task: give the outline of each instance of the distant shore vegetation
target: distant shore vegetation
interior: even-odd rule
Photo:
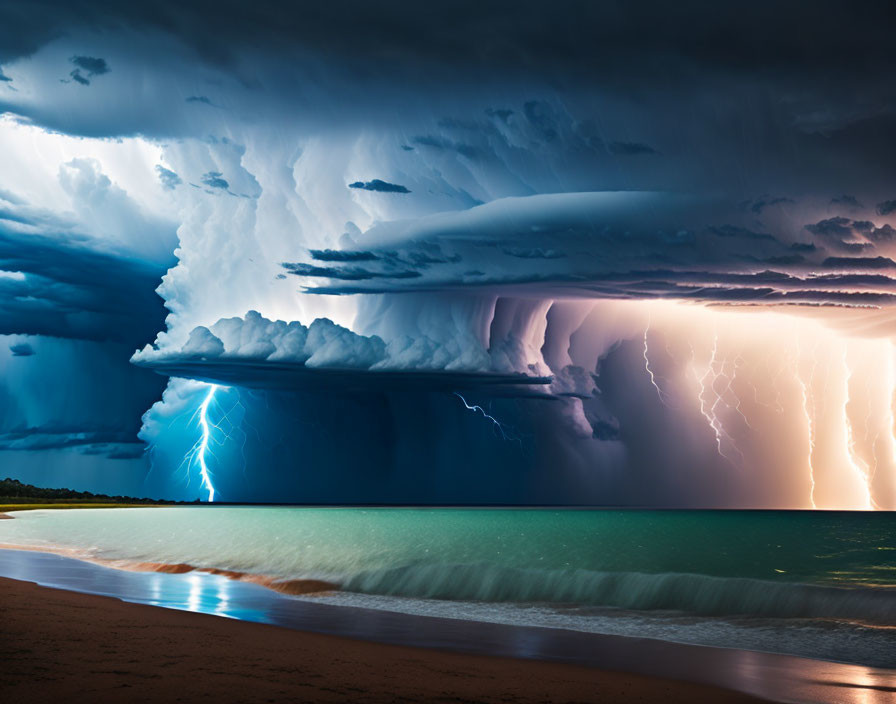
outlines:
[[[138,497],[100,494],[84,491],[77,491],[66,488],[45,488],[27,484],[12,478],[0,479],[0,511],[46,508],[120,507],[131,506],[158,505],[170,505],[185,502],[179,502]]]

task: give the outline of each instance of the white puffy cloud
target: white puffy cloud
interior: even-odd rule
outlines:
[[[312,368],[355,368],[368,369],[383,360],[387,345],[377,336],[362,336],[327,319],[317,319],[307,327],[296,321],[269,320],[256,311],[249,311],[243,318],[235,317],[222,319],[210,327],[198,326],[191,331],[187,340],[179,350],[159,350],[148,346],[134,355],[134,362],[148,362],[177,359],[233,359],[278,362],[288,362],[305,365]]]

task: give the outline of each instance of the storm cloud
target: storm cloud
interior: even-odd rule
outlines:
[[[659,3],[420,3],[336,1],[321,6],[228,0],[139,4],[13,0],[0,6],[0,317],[5,413],[0,412],[0,447],[19,454],[64,452],[152,468],[153,490],[187,491],[171,479],[196,433],[190,419],[210,383],[221,385],[242,454],[223,452],[218,475],[233,497],[271,498],[276,476],[296,479],[284,496],[305,500],[423,500],[594,501],[667,505],[807,506],[807,481],[800,474],[807,431],[840,441],[842,433],[822,410],[847,405],[835,395],[863,383],[846,413],[875,422],[887,415],[867,377],[883,369],[896,292],[895,49],[886,7],[759,2],[733,9]],[[842,490],[833,460],[827,474],[819,461],[819,497],[864,506],[861,487]],[[43,376],[50,374],[84,406],[75,411],[61,390],[30,406]],[[886,430],[866,427],[850,451],[876,464],[879,453],[861,439]],[[890,468],[874,464],[873,498],[888,497]],[[248,468],[271,474],[257,488],[239,485]],[[501,419],[497,427],[471,411],[466,397]]]

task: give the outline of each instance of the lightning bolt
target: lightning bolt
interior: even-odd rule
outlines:
[[[852,422],[849,416],[848,408],[850,401],[850,382],[853,373],[847,359],[847,350],[844,346],[842,361],[845,374],[845,394],[843,408],[843,419],[846,435],[846,447],[849,464],[861,480],[865,490],[867,508],[873,508],[874,504],[870,489],[870,469],[868,465],[857,453],[855,435]]]
[[[207,464],[207,457],[212,436],[212,429],[219,427],[209,422],[208,413],[211,404],[219,387],[218,385],[212,384],[193,417],[197,416],[200,430],[200,437],[184,457],[181,466],[191,467],[198,466],[201,485],[208,493],[207,502],[213,502],[216,493]]]
[[[889,370],[888,379],[889,382],[887,390],[887,423],[891,439],[891,451],[894,464],[896,464],[896,412],[894,412],[894,396],[896,396],[896,369],[893,345],[890,342],[889,362],[888,366]]]
[[[731,458],[727,456],[723,450],[723,438],[741,458],[741,463],[745,459],[731,435],[725,431],[717,409],[720,403],[730,408],[735,408],[722,399],[722,395],[715,388],[715,383],[719,378],[723,378],[729,383],[723,393],[730,389],[731,383],[724,370],[724,362],[718,361],[718,335],[715,333],[709,362],[703,375],[699,376],[694,372],[699,388],[698,398],[700,403],[700,411],[710,427],[714,432],[718,454],[730,463],[734,464]],[[711,405],[708,399],[710,390],[715,397]],[[743,417],[738,407],[734,409]]]
[[[649,319],[647,326],[645,329],[643,339],[643,357],[645,365],[645,369],[650,379],[650,382],[656,390],[658,398],[663,405],[668,407],[666,400],[666,396],[657,383],[655,375],[650,366],[648,348],[648,334],[650,327]]]
[[[809,497],[811,506],[814,510],[818,508],[815,502],[814,497],[816,485],[815,478],[815,472],[813,462],[813,457],[815,450],[815,430],[809,408],[809,396],[807,384],[803,380],[799,372],[799,343],[797,343],[797,360],[794,364],[794,375],[801,391],[802,407],[807,426],[808,438],[808,454],[807,461],[809,473],[810,488]],[[814,366],[811,378],[809,383],[814,376]]]
[[[734,400],[734,404],[729,403],[727,400],[724,401],[727,406],[735,411],[740,416],[747,428],[753,430],[746,416],[741,409],[742,400],[734,390],[732,385],[737,377],[738,361],[743,359],[739,357],[732,363],[733,370],[729,377],[725,370],[728,365],[727,361],[722,364],[721,373],[725,378],[727,382],[725,389],[723,390],[723,394],[733,396]]]
[[[481,406],[469,404],[463,396],[459,392],[454,392],[454,395],[460,399],[467,410],[480,413],[483,417],[492,422],[495,427],[500,432],[502,439],[507,440],[511,439],[504,430],[503,424],[494,417],[485,411]]]

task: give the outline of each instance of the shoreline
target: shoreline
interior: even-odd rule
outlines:
[[[600,672],[608,671],[684,682],[752,695],[765,700],[796,702],[877,702],[868,698],[869,692],[896,691],[896,670],[885,670],[767,653],[519,625],[507,625],[400,613],[293,599],[255,581],[235,580],[219,572],[133,571],[35,549],[24,551],[7,548],[0,549],[0,577],[10,577],[76,593],[97,594],[138,605],[155,605],[157,611],[181,610],[228,616],[227,620],[276,626],[307,635],[324,635],[365,642],[371,647],[382,645],[409,648],[415,652],[449,651],[470,656],[498,656],[524,659],[531,664],[566,664]]]
[[[311,578],[301,579],[287,579],[273,576],[223,568],[203,567],[185,563],[170,563],[120,559],[115,560],[99,558],[88,555],[73,548],[65,548],[58,546],[41,546],[19,545],[0,542],[0,550],[34,552],[54,555],[118,570],[134,572],[147,572],[163,574],[187,574],[194,572],[219,576],[239,582],[257,584],[278,593],[295,596],[318,594],[341,590],[341,585],[334,582]]]
[[[0,691],[13,700],[33,699],[38,694],[48,700],[101,701],[124,696],[133,701],[171,701],[177,696],[193,699],[202,694],[221,702],[310,701],[366,701],[575,702],[590,701],[615,702],[650,701],[746,704],[763,700],[712,686],[565,664],[388,645],[292,630],[280,627],[130,603],[112,598],[43,587],[29,582],[0,578],[0,615],[4,623],[4,636],[0,641],[0,661],[16,664],[0,673]]]

